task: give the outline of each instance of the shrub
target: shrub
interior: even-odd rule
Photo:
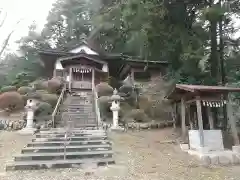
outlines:
[[[124,85],[119,88],[119,92],[126,94],[126,95],[132,93],[133,91],[133,87],[128,85]]]
[[[47,88],[48,92],[52,93],[56,93],[59,92],[60,88],[61,89],[63,83],[62,83],[61,79],[57,78],[52,78],[54,79],[48,80],[48,83]]]
[[[14,86],[5,86],[0,89],[0,90],[2,93],[7,92],[17,91],[17,88]]]
[[[25,95],[34,91],[33,88],[27,86],[23,86],[21,87],[17,90],[19,94],[20,93],[21,95]]]
[[[124,119],[129,119],[127,118],[133,119],[137,122],[145,122],[149,121],[149,118],[148,117],[143,110],[139,109],[132,109],[131,111],[126,114],[126,116],[124,116]]]
[[[111,105],[109,102],[111,102],[110,99],[110,97],[108,96],[103,96],[99,98],[98,97],[98,101],[100,113],[102,118],[107,118],[105,117],[109,116],[109,111],[110,113],[109,109]]]
[[[55,94],[41,94],[41,99],[43,102],[47,102],[48,103],[53,107],[55,107],[56,104],[58,100],[58,96]]]
[[[48,87],[48,82],[44,80],[37,80],[31,83],[34,87],[36,90],[46,90]]]
[[[119,117],[122,118],[130,111],[132,110],[132,106],[130,105],[126,102],[121,102],[120,107],[121,107],[119,113]]]
[[[24,101],[22,96],[17,92],[4,92],[4,93],[0,95],[0,108],[3,109],[11,111],[23,108],[24,106]]]
[[[111,86],[104,82],[102,82],[96,86],[96,91],[97,89],[98,95],[99,97],[104,96],[109,96],[113,94],[113,88]]]
[[[35,115],[39,117],[42,116],[51,115],[53,110],[52,106],[51,105],[51,104],[44,102],[40,102],[38,106],[37,107],[36,112],[35,110]]]

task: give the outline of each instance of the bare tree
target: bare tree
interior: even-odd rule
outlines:
[[[8,44],[10,39],[12,35],[15,31],[17,26],[22,20],[21,18],[19,21],[18,20],[15,26],[16,27],[12,29],[10,33],[9,33],[7,37],[4,41],[0,49],[0,57],[1,57]],[[0,10],[0,20],[2,15],[3,15],[3,18],[0,22],[0,29],[4,24],[5,22],[7,17],[7,13],[2,10]]]

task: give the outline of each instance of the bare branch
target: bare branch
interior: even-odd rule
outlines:
[[[7,17],[7,12],[4,13],[2,10],[0,13],[0,18],[2,13],[3,14],[4,14],[3,18],[0,23],[0,29],[2,27]]]
[[[15,27],[9,34],[5,40],[0,50],[0,58],[8,44],[11,37],[14,32],[15,32],[16,28],[17,27]],[[23,20],[24,19],[20,19],[16,24],[16,26]]]

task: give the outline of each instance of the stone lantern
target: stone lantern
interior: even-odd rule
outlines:
[[[27,99],[27,103],[25,107],[25,108],[27,115],[26,119],[27,121],[26,127],[19,131],[22,134],[34,134],[34,133],[36,130],[36,128],[34,128],[34,122],[33,124],[34,117],[34,113],[37,106],[38,101],[34,99],[29,99],[28,101]]]
[[[110,108],[113,113],[113,124],[111,128],[112,129],[121,129],[121,127],[119,127],[118,122],[119,118],[120,102],[121,98],[117,93],[119,92],[115,89],[113,92],[113,94],[110,99],[112,101],[111,106]]]

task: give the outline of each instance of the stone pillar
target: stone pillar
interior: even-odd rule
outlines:
[[[111,98],[112,102],[112,104],[110,108],[113,113],[113,124],[111,128],[113,130],[119,130],[120,128],[120,130],[123,128],[119,127],[118,122],[119,118],[120,102],[121,97],[118,95],[116,94],[118,93],[116,89],[115,89]]]
[[[36,102],[35,104],[34,100],[31,99],[27,101],[27,105],[25,107],[27,115],[26,119],[27,121],[26,127],[19,131],[21,135],[22,134],[35,134],[33,133],[37,130],[32,126],[34,126],[33,123],[34,117],[34,113],[36,105]]]
[[[201,101],[199,97],[197,97],[196,103],[197,109],[197,113],[198,125],[199,129],[200,143],[200,147],[204,147],[204,138],[203,125],[202,112],[202,108]]]
[[[95,85],[95,69],[92,69],[92,90]]]
[[[214,125],[213,112],[211,111],[211,107],[207,107],[208,115],[209,122],[210,128],[212,131],[214,129]]]
[[[239,151],[240,153],[240,148],[239,143],[240,145],[239,141],[238,134],[236,126],[236,116],[233,114],[232,103],[231,97],[228,94],[227,109],[228,119],[231,129],[232,134],[234,141],[234,145],[239,147]]]
[[[69,70],[69,91],[71,91],[72,83],[72,67],[70,67]]]
[[[187,131],[186,124],[186,104],[184,99],[182,97],[181,102],[181,123],[182,133],[182,137],[184,141],[186,140],[186,136],[187,132],[185,131]]]

